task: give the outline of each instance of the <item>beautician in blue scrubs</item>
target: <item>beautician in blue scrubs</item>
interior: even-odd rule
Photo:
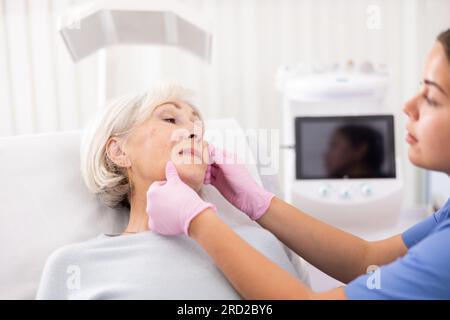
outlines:
[[[250,299],[450,299],[450,201],[436,213],[403,233],[381,241],[369,242],[319,221],[284,202],[255,183],[243,165],[224,163],[218,158],[230,156],[226,153],[212,149],[210,153],[213,163],[210,167],[210,181],[228,200],[311,264],[348,285],[325,292],[313,292],[292,275],[261,254],[238,236],[217,215],[215,207],[205,202],[179,178],[175,166],[169,161],[166,170],[166,182],[153,183],[147,194],[147,210],[150,230],[166,235],[185,233],[200,244],[243,298]],[[404,105],[404,111],[408,117],[406,141],[409,145],[409,159],[415,166],[450,174],[450,29],[439,35],[427,58],[420,91]],[[380,268],[373,274],[367,273],[368,268],[374,265]],[[379,276],[378,280],[373,281],[375,276]]]

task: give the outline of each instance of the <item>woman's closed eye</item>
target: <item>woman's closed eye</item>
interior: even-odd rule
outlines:
[[[184,121],[180,120],[175,119],[177,118],[171,117],[165,117],[164,116],[163,121],[173,124],[180,124]],[[194,120],[189,120],[190,122],[195,123],[197,121],[198,121],[196,117]]]
[[[167,118],[164,118],[163,120],[170,123],[175,124],[176,124],[176,119],[171,117]]]

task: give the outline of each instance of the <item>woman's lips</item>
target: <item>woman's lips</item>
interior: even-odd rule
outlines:
[[[406,137],[406,142],[409,144],[414,144],[418,142],[417,138],[411,134],[409,132]]]

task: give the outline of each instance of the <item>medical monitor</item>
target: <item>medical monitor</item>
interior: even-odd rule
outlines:
[[[396,178],[395,153],[394,120],[392,115],[365,115],[363,116],[333,116],[295,117],[295,124],[296,180],[308,179],[353,179]]]

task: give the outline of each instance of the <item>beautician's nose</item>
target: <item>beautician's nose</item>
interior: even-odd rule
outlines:
[[[411,120],[416,121],[418,120],[419,116],[419,108],[418,106],[420,95],[418,94],[412,98],[405,103],[403,110],[404,112]]]

